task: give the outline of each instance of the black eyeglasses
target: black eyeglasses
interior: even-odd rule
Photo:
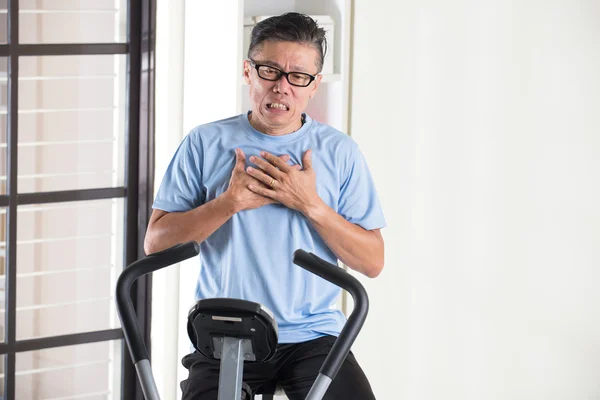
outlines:
[[[316,79],[316,76],[301,72],[285,72],[275,67],[267,65],[260,64],[256,64],[253,60],[249,60],[250,64],[256,69],[259,77],[266,80],[271,81],[277,81],[283,74],[289,83],[294,86],[302,87],[306,87],[312,83],[312,81]]]

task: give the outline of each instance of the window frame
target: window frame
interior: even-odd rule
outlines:
[[[0,343],[0,354],[5,356],[4,399],[13,400],[17,397],[15,391],[16,354],[20,352],[114,340],[121,340],[122,350],[121,398],[143,400],[143,395],[120,328],[50,337],[22,340],[16,340],[17,241],[17,207],[22,205],[106,199],[123,198],[125,203],[124,222],[124,258],[126,266],[144,256],[143,247],[144,234],[148,223],[152,205],[154,173],[154,73],[156,18],[156,0],[127,0],[127,37],[125,43],[31,44],[19,44],[19,0],[9,0],[7,17],[8,29],[8,39],[6,44],[0,44],[0,57],[7,57],[8,69],[7,158],[7,186],[5,195],[0,195],[0,206],[7,209],[6,230],[6,300],[5,341]],[[123,187],[114,187],[19,194],[17,185],[18,155],[18,98],[19,58],[29,56],[55,56],[60,55],[127,55],[127,102],[125,182]],[[139,279],[132,289],[132,297],[143,334],[149,350],[151,305],[151,275]]]

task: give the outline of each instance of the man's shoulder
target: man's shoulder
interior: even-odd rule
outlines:
[[[348,151],[348,153],[353,153],[357,147],[357,143],[347,134],[328,124],[312,120],[313,128],[313,134],[318,136],[318,140],[329,145],[334,147],[336,151],[344,149]]]
[[[193,139],[197,139],[202,140],[203,138],[222,134],[226,132],[231,131],[239,127],[239,123],[240,115],[235,115],[227,118],[198,125],[189,132],[189,136]]]
[[[309,117],[311,119],[309,120],[312,125],[313,130],[320,133],[321,134],[333,136],[348,136],[347,134],[328,124],[324,122],[320,122]]]

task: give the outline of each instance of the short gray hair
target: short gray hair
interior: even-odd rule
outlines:
[[[316,49],[320,55],[317,67],[320,73],[322,69],[327,48],[326,33],[324,29],[318,26],[315,20],[308,16],[300,13],[291,12],[278,16],[268,18],[256,24],[252,31],[248,53],[248,57],[253,58],[262,42],[268,40],[294,42],[307,44]]]

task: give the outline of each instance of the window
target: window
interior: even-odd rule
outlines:
[[[135,372],[124,345],[114,299],[116,281],[123,267],[142,256],[142,241],[150,210],[153,178],[153,53],[155,0],[0,0],[0,399],[142,399],[142,394],[137,392]],[[149,278],[140,281],[132,293],[145,335],[149,337],[149,311],[147,295],[151,282]]]

